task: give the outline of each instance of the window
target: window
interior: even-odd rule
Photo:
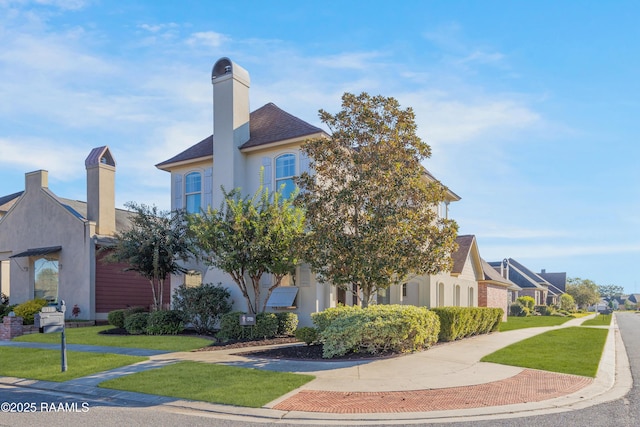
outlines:
[[[193,172],[186,175],[185,182],[185,187],[186,209],[187,213],[199,213],[201,206],[202,182],[202,178],[200,172]]]
[[[437,293],[437,299],[438,303],[437,306],[442,308],[445,304],[445,295],[444,283],[440,283],[438,284]]]
[[[456,306],[460,306],[460,286],[458,285],[456,285],[454,291],[454,305]]]
[[[283,198],[288,198],[295,189],[296,187],[293,178],[295,175],[295,166],[296,158],[294,154],[285,154],[276,158],[275,165],[276,170],[275,173],[275,178],[276,190],[281,192]]]
[[[468,305],[469,307],[473,307],[474,305],[474,289],[475,288],[471,287],[469,289],[469,298]]]
[[[34,265],[33,269],[34,273],[34,298],[43,298],[47,300],[47,302],[57,302],[58,299],[59,267],[58,259],[48,257],[42,257],[34,260]]]
[[[402,297],[406,297],[407,295],[407,283],[403,283],[405,284],[402,284]]]
[[[202,285],[202,273],[198,271],[194,270],[189,270],[189,271],[186,275],[185,273],[184,281],[185,287],[198,287]]]
[[[390,304],[390,290],[388,289],[378,289],[377,292],[377,304]]]

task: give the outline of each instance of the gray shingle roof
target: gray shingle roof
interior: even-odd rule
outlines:
[[[456,273],[460,274],[464,267],[466,261],[469,255],[470,250],[475,237],[474,235],[464,235],[456,237],[456,243],[458,244],[458,248],[452,255],[453,262],[454,262],[451,273]]]
[[[250,113],[250,139],[242,145],[239,149],[245,149],[294,138],[298,138],[324,132],[323,130],[304,121],[292,115],[281,109],[271,102]],[[213,145],[215,142],[214,136],[212,135],[171,158],[156,165],[159,169],[169,164],[190,160],[213,155]]]
[[[482,266],[484,275],[484,280],[487,281],[502,283],[510,287],[519,288],[519,286],[510,280],[502,276],[496,269],[483,259],[481,259]]]
[[[21,191],[9,195],[0,197],[0,206],[1,206],[19,197],[23,194],[23,191]]]

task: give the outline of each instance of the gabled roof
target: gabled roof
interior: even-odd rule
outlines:
[[[0,197],[0,213],[6,213],[13,204],[14,201],[20,197],[23,193],[23,191],[21,191],[6,196]]]
[[[459,276],[463,271],[469,258],[473,264],[476,280],[480,280],[482,277],[482,271],[481,260],[476,240],[474,235],[464,235],[456,237],[456,242],[458,245],[458,249],[452,254],[453,266],[450,274],[453,276]]]
[[[324,131],[286,112],[271,102],[250,113],[249,125],[250,139],[239,148],[242,150],[257,147],[281,141],[313,135]],[[156,165],[157,168],[162,169],[171,164],[213,156],[213,146],[216,138],[212,135],[173,157]]]
[[[87,202],[62,198],[56,196],[55,198],[60,202],[62,206],[78,218],[84,221],[87,221]],[[123,209],[116,209],[115,215],[116,223],[116,231],[120,232],[126,230],[131,224],[130,218],[133,213]]]
[[[556,288],[560,293],[564,293],[566,288],[566,284],[567,276],[566,272],[555,272],[549,273],[543,270],[541,273],[537,274],[544,279]]]
[[[510,280],[504,277],[493,267],[487,262],[483,258],[481,260],[484,276],[483,282],[490,282],[496,284],[505,286],[513,290],[520,290],[523,289]]]
[[[548,290],[550,283],[512,258],[508,258],[508,278],[523,288],[532,288]],[[493,267],[500,267],[501,261],[488,262]]]

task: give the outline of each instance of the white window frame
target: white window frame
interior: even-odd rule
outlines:
[[[288,198],[291,192],[295,191],[296,185],[294,179],[297,174],[299,160],[296,152],[285,152],[279,154],[274,157],[274,171],[273,171],[275,187],[274,188],[275,191],[279,191],[283,183],[287,181],[291,181],[293,185],[293,189],[287,194],[282,194],[283,198]],[[293,158],[293,173],[289,175],[278,176],[279,172],[278,163],[279,159],[290,156]],[[286,165],[284,166],[288,168],[290,166]]]
[[[203,172],[199,170],[193,170],[185,173],[184,178],[184,207],[187,213],[199,213],[202,207],[203,193],[203,184],[204,186],[203,177]],[[199,190],[197,191],[188,191],[189,177],[196,174],[199,176],[200,181]],[[197,207],[197,211],[193,212],[189,212],[189,197],[199,196],[199,203]]]

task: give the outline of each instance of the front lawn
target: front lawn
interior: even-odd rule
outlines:
[[[575,327],[569,327],[549,331],[518,342],[495,352],[482,358],[481,362],[489,362],[522,367],[590,377],[596,377],[598,367],[608,332],[606,329]]]
[[[265,371],[252,369],[185,361],[160,368],[141,372],[103,382],[98,387],[129,391],[223,404],[258,408],[303,385],[315,378],[310,375]]]
[[[544,327],[560,325],[572,319],[571,317],[549,316],[535,316],[519,317],[509,316],[507,322],[502,322],[499,329],[502,332],[519,329],[535,327]]]
[[[204,347],[211,344],[212,340],[192,336],[174,335],[164,335],[160,336],[144,335],[118,335],[100,334],[98,332],[114,328],[109,325],[107,326],[99,326],[75,328],[66,328],[66,336],[67,344],[78,344],[102,346],[116,347],[139,348],[166,351],[187,351]],[[32,334],[24,335],[14,339],[14,341],[51,343],[60,343],[60,334],[56,333],[49,334]]]
[[[598,314],[595,318],[584,321],[581,325],[582,326],[606,326],[610,325],[612,317],[611,313],[607,315],[603,314]]]
[[[11,347],[0,347],[0,376],[6,376],[39,380],[61,382],[140,362],[149,359],[145,357],[67,351],[67,372],[61,373],[61,352],[57,350],[51,350]]]

